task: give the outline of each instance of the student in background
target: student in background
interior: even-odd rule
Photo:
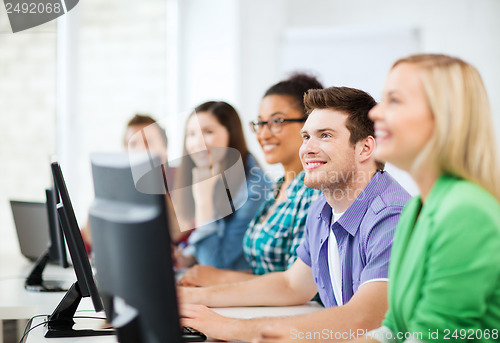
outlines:
[[[127,124],[127,126],[124,137],[124,148],[128,151],[139,151],[148,150],[152,153],[160,156],[160,160],[164,168],[166,180],[169,186],[173,185],[175,170],[174,168],[170,168],[168,164],[168,139],[164,128],[159,125],[157,121],[148,115],[140,114],[136,114]]]
[[[450,340],[465,341],[499,341],[500,322],[500,166],[489,103],[485,88],[478,71],[471,65],[457,58],[441,55],[415,55],[396,61],[387,78],[383,94],[383,101],[369,113],[374,122],[378,146],[376,156],[409,172],[419,187],[420,195],[411,200],[402,215],[394,242],[390,268],[389,309],[380,329],[373,331],[362,341],[398,342],[421,341],[446,342]]]
[[[164,168],[165,176],[168,185],[173,184],[174,173],[174,169],[169,167],[168,162],[168,139],[165,130],[159,125],[155,119],[148,115],[144,114],[137,114],[128,121],[123,140],[123,147],[128,151],[141,151],[148,150],[152,153],[158,155]],[[87,225],[81,231],[86,246],[87,252],[91,252],[91,237],[89,225],[87,221]],[[171,231],[174,241],[182,241],[185,235],[178,230],[176,220],[171,220],[171,226],[175,227]]]
[[[128,151],[140,151],[148,149],[152,152],[160,156],[162,165],[168,162],[168,139],[164,129],[149,115],[137,114],[132,118],[131,118],[127,124],[126,130],[124,136],[123,146]]]
[[[161,163],[167,163],[168,159],[168,139],[164,130],[151,116],[142,114],[137,114],[132,118],[131,118],[127,124],[123,144],[124,148],[129,151],[144,150],[147,148],[161,157]],[[140,131],[144,132],[144,134],[137,135]]]
[[[220,268],[235,270],[246,270],[250,268],[243,254],[243,238],[246,228],[258,209],[265,200],[265,195],[271,185],[266,179],[263,171],[247,148],[240,119],[236,110],[225,101],[209,101],[198,106],[187,120],[183,158],[179,168],[175,190],[172,194],[177,216],[186,223],[192,223],[195,229],[188,239],[188,247],[180,254],[175,254],[178,267],[190,266],[195,263]],[[240,158],[243,163],[244,170],[235,169]],[[176,193],[178,188],[188,190]],[[230,201],[234,208],[227,208]]]
[[[274,190],[256,214],[247,229],[244,240],[244,251],[252,272],[238,272],[213,268],[205,266],[197,266],[187,271],[179,284],[186,286],[205,286],[247,280],[263,274],[275,271],[284,271],[294,263],[297,257],[296,250],[303,240],[307,212],[311,203],[318,198],[320,192],[304,185],[304,174],[298,153],[302,142],[300,131],[306,118],[306,113],[303,101],[304,94],[310,89],[319,89],[324,88],[316,78],[303,74],[295,74],[288,79],[280,82],[269,88],[261,101],[257,120],[251,123],[252,130],[256,133],[257,139],[263,150],[266,162],[270,164],[282,164],[285,175],[274,184]]]

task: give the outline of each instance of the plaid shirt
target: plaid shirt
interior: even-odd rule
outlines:
[[[249,225],[244,238],[244,252],[254,274],[261,275],[269,272],[284,271],[293,264],[297,257],[296,251],[304,236],[306,217],[310,206],[318,197],[321,191],[308,188],[304,183],[304,175],[303,171],[296,176],[287,189],[287,200],[278,204],[274,212],[266,219],[269,210],[275,202],[280,188],[284,180],[283,176],[275,185],[275,190],[268,200],[263,204]]]

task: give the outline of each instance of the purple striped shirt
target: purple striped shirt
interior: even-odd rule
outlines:
[[[390,254],[394,232],[402,209],[410,197],[406,190],[386,172],[377,172],[362,192],[349,207],[337,222],[331,224],[332,209],[323,195],[310,207],[306,223],[305,239],[297,250],[298,257],[306,264],[312,268],[313,275],[321,299],[326,307],[337,306],[333,290],[328,264],[328,241],[330,229],[334,232],[338,244],[342,281],[342,293],[343,303],[346,304],[362,284],[375,279],[387,279]]]

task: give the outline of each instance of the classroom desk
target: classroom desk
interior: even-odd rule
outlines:
[[[29,292],[24,289],[24,283],[27,276],[33,267],[33,263],[19,254],[7,254],[0,251],[0,343],[4,341],[3,336],[3,320],[17,320],[23,327],[26,320],[37,314],[49,314],[53,311],[66,292],[45,293]],[[77,279],[71,266],[65,269],[58,266],[49,264],[45,269],[43,275],[45,280],[60,280],[66,282],[69,286]]]
[[[50,315],[64,296],[65,292],[45,293],[29,292],[24,289],[25,278],[31,270],[33,263],[20,256],[5,255],[0,252],[0,343],[3,343],[1,322],[6,319],[28,319],[36,315]],[[313,312],[322,308],[319,304],[312,302],[301,306],[277,307],[251,307],[213,308],[218,313],[227,317],[242,318],[285,316]],[[43,325],[28,333],[25,342],[30,343],[48,342],[55,343],[98,343],[117,342],[116,337],[110,336],[48,339],[43,337],[45,330]],[[50,279],[67,281],[69,285],[77,279],[72,267],[64,269],[55,265],[47,265],[44,272],[44,279]],[[105,312],[94,313],[91,298],[83,298],[75,316],[103,317]],[[102,324],[102,320],[88,319],[75,319],[75,329],[99,329]],[[31,327],[43,322],[44,317],[34,318]]]
[[[21,256],[4,255],[0,253],[0,320],[7,319],[21,319],[29,318],[41,312],[44,313],[49,310],[55,308],[66,292],[41,293],[26,291],[24,287],[25,279],[32,269],[33,263]],[[48,264],[45,269],[43,275],[44,279],[49,280],[59,280],[65,282],[68,287],[77,279],[72,266],[65,269],[59,266]]]
[[[244,319],[259,317],[288,316],[313,312],[324,308],[315,302],[311,302],[300,306],[278,307],[245,307],[223,308],[213,308],[214,311],[222,315],[235,318],[246,318]],[[110,343],[117,343],[116,336],[81,337],[75,338],[67,338],[49,339],[42,337],[45,333],[45,329],[42,325],[29,333],[25,342],[28,343]],[[99,329],[102,321],[93,319],[75,319],[75,329]],[[44,318],[36,318],[33,322],[32,327],[42,322]],[[96,314],[86,313],[80,315],[91,316],[97,316],[102,314]],[[209,339],[205,342],[219,342]]]

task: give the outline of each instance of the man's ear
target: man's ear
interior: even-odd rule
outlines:
[[[376,144],[374,137],[370,135],[365,138],[361,140],[356,144],[357,146],[357,153],[358,159],[360,163],[364,163],[372,157],[375,150]]]

